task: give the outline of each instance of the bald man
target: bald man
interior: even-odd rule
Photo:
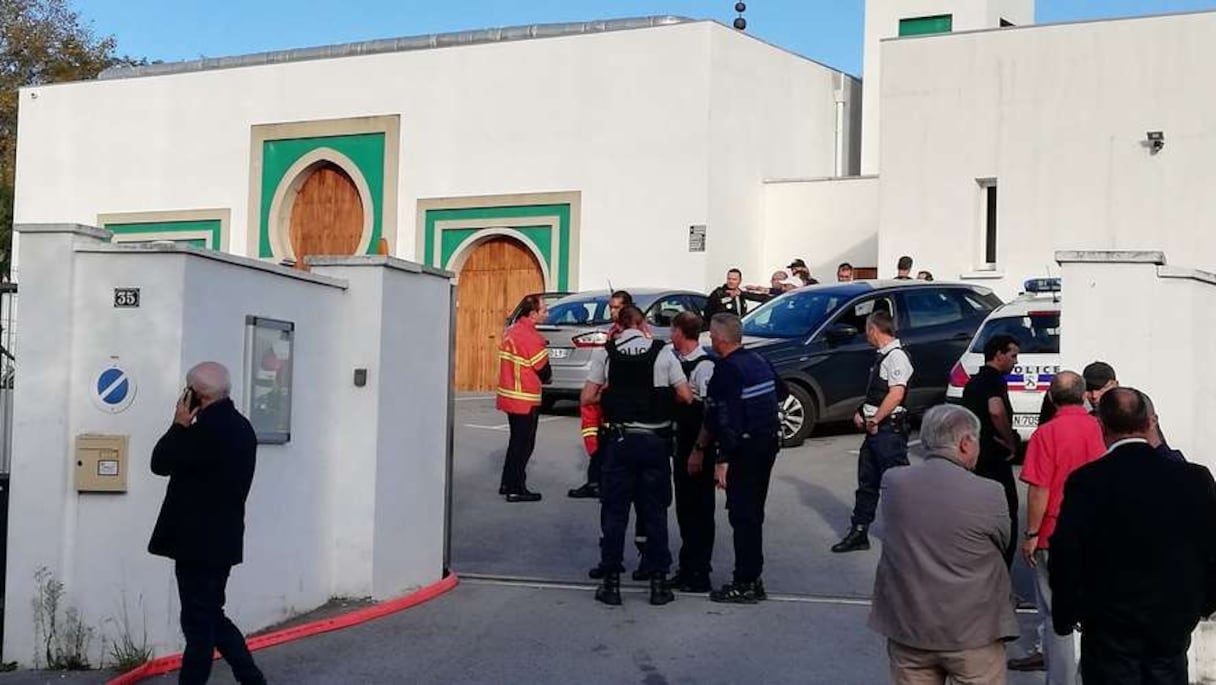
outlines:
[[[173,424],[155,446],[150,463],[153,474],[170,477],[167,490],[149,545],[149,553],[174,559],[181,607],[181,626],[186,642],[178,683],[189,685],[207,683],[215,650],[219,651],[231,667],[238,683],[260,685],[266,682],[248,650],[241,633],[224,614],[226,584],[232,566],[242,563],[245,505],[255,471],[256,435],[249,421],[239,413],[229,396],[231,387],[228,370],[220,363],[206,362],[193,367],[187,375],[187,387],[178,400]]]

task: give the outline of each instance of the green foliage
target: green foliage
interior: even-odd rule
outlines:
[[[121,618],[118,622],[118,636],[110,648],[110,655],[114,667],[121,672],[126,672],[137,668],[152,659],[152,649],[148,643],[145,614],[141,629],[140,636],[137,640],[131,623],[124,593],[123,598]],[[141,610],[143,605],[141,596],[139,603]]]
[[[87,670],[91,668],[87,653],[94,631],[84,623],[78,610],[71,606],[64,606],[64,587],[46,567],[39,567],[35,573],[36,587],[36,596],[33,600],[35,631],[35,640],[41,652],[35,654],[35,665],[52,670]]]
[[[112,36],[98,37],[66,0],[0,0],[0,278],[9,274],[19,90],[23,86],[92,79],[109,66],[128,64],[146,64],[147,61],[115,56],[116,41]]]

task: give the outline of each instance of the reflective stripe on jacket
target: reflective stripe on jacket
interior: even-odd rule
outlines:
[[[537,372],[548,363],[548,353],[544,337],[537,331],[533,322],[526,318],[520,320],[506,331],[498,348],[499,368],[499,378],[496,390],[496,405],[498,409],[510,414],[526,414],[541,404],[541,380]]]
[[[584,446],[589,456],[595,455],[598,449],[598,433],[602,420],[602,412],[598,404],[580,406],[581,432]]]

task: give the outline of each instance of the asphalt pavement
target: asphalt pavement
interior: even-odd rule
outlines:
[[[856,454],[861,438],[846,428],[826,428],[803,446],[783,451],[776,464],[767,511],[765,581],[772,600],[755,606],[717,606],[701,595],[683,595],[666,607],[649,607],[641,584],[626,583],[625,605],[614,609],[597,604],[586,571],[598,561],[598,505],[593,501],[567,499],[565,491],[582,483],[586,463],[574,406],[543,417],[529,476],[529,487],[545,496],[542,502],[509,504],[496,493],[508,431],[491,398],[458,397],[454,465],[452,567],[463,580],[456,589],[425,605],[364,625],[259,652],[257,658],[271,682],[308,684],[355,683],[726,683],[823,683],[868,685],[889,682],[884,640],[866,628],[868,601],[881,548],[882,524],[873,528],[871,551],[835,556],[828,549],[847,530],[856,480]],[[730,528],[719,505],[714,582],[727,582],[731,565]],[[101,674],[80,674],[63,680],[44,674],[0,674],[0,685],[105,682]],[[1018,563],[1014,586],[1024,598],[1032,598],[1029,572]],[[1022,612],[1024,642],[1009,649],[1019,655],[1034,629],[1034,614]],[[1010,674],[1010,684],[1042,683],[1042,674]],[[226,666],[218,664],[212,683],[234,683]],[[671,524],[673,553],[679,541],[673,514]],[[627,565],[632,568],[636,555],[627,549]],[[922,455],[914,438],[913,461]],[[152,682],[174,682],[172,675]]]

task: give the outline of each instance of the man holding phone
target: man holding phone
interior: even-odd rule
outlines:
[[[193,367],[187,375],[187,386],[176,406],[174,422],[154,448],[150,463],[153,474],[170,477],[165,498],[148,547],[150,553],[174,559],[181,607],[181,625],[186,641],[178,683],[189,685],[205,683],[210,676],[214,650],[221,652],[239,683],[261,685],[267,682],[253,660],[241,633],[224,614],[225,592],[231,567],[242,562],[245,504],[254,474],[257,438],[248,420],[240,414],[229,397],[231,386],[228,369],[216,362],[206,362]]]

